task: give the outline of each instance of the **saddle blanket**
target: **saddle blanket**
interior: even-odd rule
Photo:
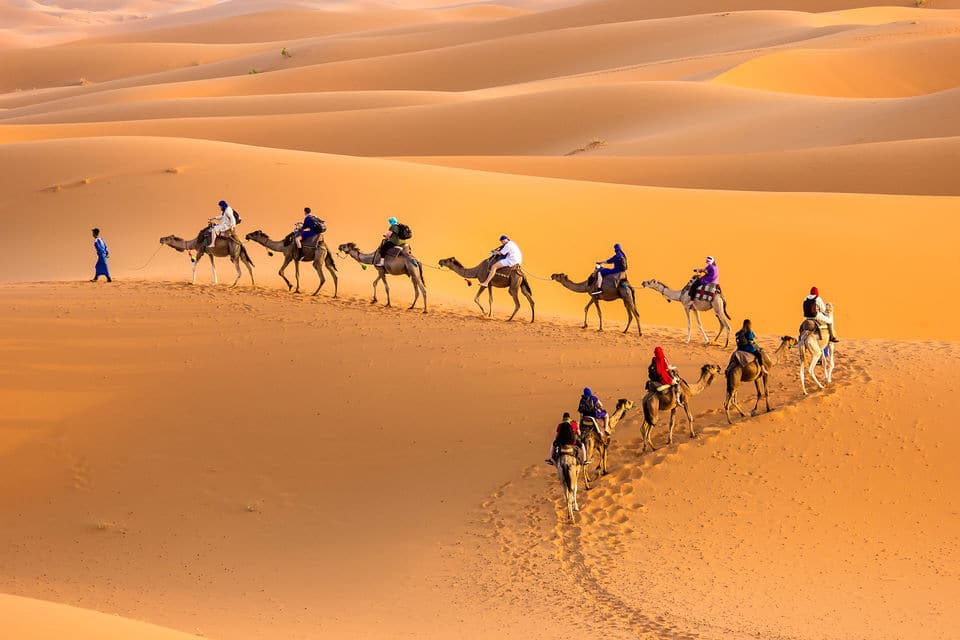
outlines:
[[[718,290],[718,284],[708,284],[706,285],[701,285],[694,294],[694,300],[701,300],[709,302],[713,302]]]

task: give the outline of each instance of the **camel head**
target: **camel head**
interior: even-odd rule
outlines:
[[[561,282],[565,280],[569,280],[568,276],[563,273],[555,273],[550,276],[551,280],[558,282]]]
[[[265,233],[262,230],[258,229],[247,234],[245,237],[246,240],[266,239],[267,237]]]
[[[463,269],[463,265],[454,257],[448,257],[450,258],[441,259],[438,264],[442,268],[450,268],[454,267],[458,268]]]
[[[338,250],[341,253],[346,253],[348,254],[352,252],[359,252],[358,248],[356,244],[357,243],[350,242],[339,245]]]
[[[711,378],[715,376],[719,376],[723,370],[719,365],[713,364],[704,364],[701,368],[701,377],[706,377]]]
[[[648,280],[641,281],[641,288],[649,288],[661,293],[668,302],[673,301],[666,294],[667,286],[655,279]]]
[[[633,401],[623,398],[618,400],[615,411],[619,411],[621,410],[628,411],[635,406]]]
[[[781,337],[781,345],[788,349],[795,347],[798,343],[797,339],[791,336],[786,335]]]
[[[159,239],[160,244],[170,246],[179,252],[183,252],[185,250],[183,248],[175,246],[175,243],[181,243],[186,242],[181,238],[174,235],[164,236]]]

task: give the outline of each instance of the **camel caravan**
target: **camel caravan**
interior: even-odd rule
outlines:
[[[815,286],[803,301],[803,320],[796,338],[784,335],[771,355],[761,349],[748,319],[735,335],[736,347],[725,369],[712,363],[702,365],[697,381],[689,383],[668,362],[661,346],[656,348],[648,372],[640,422],[641,454],[655,449],[652,434],[661,414],[669,413],[666,442],[672,446],[678,412],[686,417],[690,438],[697,438],[691,402],[721,376],[727,384],[722,408],[730,424],[734,409],[742,419],[747,417],[737,398],[740,385],[753,383],[757,395],[750,415],[758,414],[761,401],[770,412],[769,383],[771,372],[781,367],[790,349],[797,348],[801,391],[807,395],[807,377],[820,389],[833,380],[837,340],[834,329],[834,304],[822,301]],[[326,224],[305,206],[303,219],[278,241],[260,229],[248,233],[242,241],[235,231],[241,216],[223,200],[218,203],[220,211],[192,240],[170,235],[160,239],[161,244],[190,255],[192,263],[191,283],[195,283],[197,267],[204,256],[209,257],[215,285],[218,279],[214,258],[228,258],[236,269],[235,287],[242,276],[241,264],[246,267],[254,287],[253,263],[243,241],[250,241],[263,246],[271,257],[279,253],[283,259],[278,272],[290,292],[300,293],[300,262],[312,264],[320,282],[312,295],[318,295],[330,275],[333,282],[333,298],[338,296],[339,281],[336,260],[325,240]],[[577,493],[580,482],[588,490],[592,481],[607,473],[607,456],[614,431],[635,403],[621,398],[609,416],[587,388],[581,400],[579,424],[566,413],[551,448],[550,464],[556,465],[571,520],[578,509]],[[477,265],[468,269],[456,257],[443,258],[434,269],[446,270],[478,286],[473,302],[485,317],[493,316],[493,289],[507,289],[515,307],[506,321],[512,321],[521,310],[521,294],[530,306],[530,322],[536,321],[535,304],[529,274],[523,270],[521,248],[506,235],[500,236],[498,245]],[[692,338],[692,315],[705,344],[728,347],[733,332],[715,258],[709,255],[682,289],[676,290],[655,279],[642,280],[641,287],[661,294],[668,302],[678,301],[687,319],[687,344]],[[389,278],[398,276],[410,279],[414,295],[409,309],[415,309],[422,296],[424,314],[428,311],[423,262],[412,253],[410,227],[391,217],[378,248],[367,254],[353,241],[338,245],[337,254],[375,270],[372,304],[378,302],[378,284],[383,283],[387,307],[392,306]],[[581,281],[574,281],[564,273],[553,273],[550,279],[568,290],[587,297],[582,328],[587,329],[591,307],[597,311],[598,331],[603,331],[602,302],[622,302],[627,315],[624,334],[636,323],[638,337],[642,335],[636,292],[627,275],[628,259],[620,244],[615,244],[613,257],[596,262],[594,270]],[[700,312],[712,312],[719,324],[719,331],[712,340],[705,331]],[[286,269],[294,264],[294,282],[287,278]],[[818,363],[822,370],[822,381],[815,371]],[[486,308],[481,300],[484,290],[487,294]]]

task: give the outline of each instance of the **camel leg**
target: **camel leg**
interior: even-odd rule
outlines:
[[[521,283],[521,290],[523,294],[527,299],[530,305],[531,311],[531,323],[535,322],[535,304],[532,295],[528,291],[524,290]]]
[[[336,298],[338,297],[338,276],[336,270],[328,265],[327,264],[327,269],[333,281],[334,291],[333,297]]]
[[[313,265],[318,275],[319,279],[319,283],[317,288],[312,295],[315,296],[319,293],[325,283],[326,278],[323,272],[323,261],[320,259],[314,259]],[[314,254],[319,256],[319,251]]]
[[[488,294],[488,316],[492,318],[492,306],[493,290],[493,286],[487,288]]]
[[[242,271],[240,265],[240,259],[238,255],[236,258],[231,258],[231,261],[236,271],[236,275],[234,283],[230,286],[236,287],[239,281],[242,276]]]
[[[595,306],[598,316],[599,325],[598,332],[603,332],[602,315],[601,307],[598,300],[599,296],[590,296],[593,298],[592,302]]]
[[[699,329],[705,342],[705,344],[710,345],[710,340],[707,334],[703,325],[701,316],[699,311],[695,306],[691,308],[694,315]]]
[[[198,255],[196,259],[193,261],[192,270],[192,279],[191,284],[196,284],[196,275],[197,269],[199,262],[201,256]]]
[[[377,269],[377,279],[373,281],[373,300],[370,301],[370,304],[377,304],[377,283],[383,280],[385,285],[387,281],[383,278],[383,272]]]
[[[675,425],[676,419],[676,415],[677,407],[675,406],[671,409],[669,421],[668,444],[671,445],[673,444],[673,433]]]
[[[593,303],[593,300],[591,299],[584,308],[584,318],[582,328],[585,329],[588,327],[588,313],[589,309]]]
[[[634,319],[633,311],[627,299],[622,297],[621,296],[627,314],[628,320],[627,324],[623,332],[624,334],[628,332],[631,325]]]
[[[479,302],[479,298],[483,292],[482,288],[477,291],[473,301],[480,309],[483,315],[486,316],[488,312],[483,308],[481,303]]]
[[[420,296],[420,290],[417,281],[416,277],[408,270],[407,274],[410,278],[412,283],[413,288],[414,296],[413,300],[408,310],[412,310],[415,306]]]
[[[690,431],[690,438],[697,438],[697,434],[694,428],[694,424],[692,412],[689,406],[689,398],[685,398],[683,405],[684,412],[688,420],[689,427]]]
[[[418,276],[418,282],[420,287],[423,300],[423,308],[424,306],[423,312],[424,314],[428,313],[427,300],[427,291],[425,285],[422,280],[421,281]]]
[[[691,308],[685,306],[684,310],[686,314],[687,324],[688,333],[687,334],[686,343],[689,344],[691,340],[692,325],[691,322]]]
[[[249,273],[251,280],[251,286],[255,288],[256,287],[255,282],[252,263],[245,257],[243,261]],[[239,271],[239,266],[238,269]]]
[[[805,368],[804,364],[803,351],[804,347],[802,343],[799,348],[800,350],[800,355],[799,359],[800,363],[799,368],[799,374],[801,385],[803,395],[807,395],[807,392],[805,382]]]
[[[288,292],[293,288],[293,284],[289,281],[285,275],[285,271],[292,259],[288,256],[284,256],[284,261],[281,266],[278,272],[280,276],[284,281],[288,287]]]
[[[390,289],[388,281],[386,276],[386,272],[384,270],[384,274],[385,275],[381,276],[383,284],[387,299],[386,306],[388,308],[392,306],[391,303]]]
[[[760,379],[762,383],[763,396],[765,404],[766,412],[770,412],[769,396],[768,377],[769,376],[763,375]],[[759,406],[759,400],[758,403]]]
[[[300,262],[299,259],[293,259],[292,261],[294,265],[295,273],[295,281],[296,285],[295,288],[294,293],[300,293],[299,285],[300,277],[300,271],[299,266]]]
[[[213,253],[207,255],[209,256],[213,277],[213,284],[216,285],[218,284],[218,280]]]
[[[512,283],[508,290],[515,304],[515,308],[513,312],[509,318],[508,317],[508,322],[513,320],[520,308],[520,305],[518,292],[519,286],[514,286]]]

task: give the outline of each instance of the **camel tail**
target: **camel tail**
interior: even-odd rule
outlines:
[[[245,246],[241,244],[240,254],[251,266],[255,266],[255,265],[247,251]]]
[[[567,491],[573,492],[573,479],[570,466],[565,465],[562,467],[563,473],[564,484]]]
[[[331,251],[327,251],[325,261],[327,268],[333,271],[337,271],[337,267]]]
[[[417,262],[419,273],[421,279],[421,283],[425,286],[425,279],[424,275],[422,262],[421,260],[417,260]]]
[[[529,281],[525,275],[524,275],[523,279],[521,283],[521,290],[526,294],[532,296],[532,290]]]
[[[727,308],[727,302],[725,298],[725,297],[722,298],[723,302],[723,310],[724,314],[728,320],[732,320],[732,318],[729,314]]]

